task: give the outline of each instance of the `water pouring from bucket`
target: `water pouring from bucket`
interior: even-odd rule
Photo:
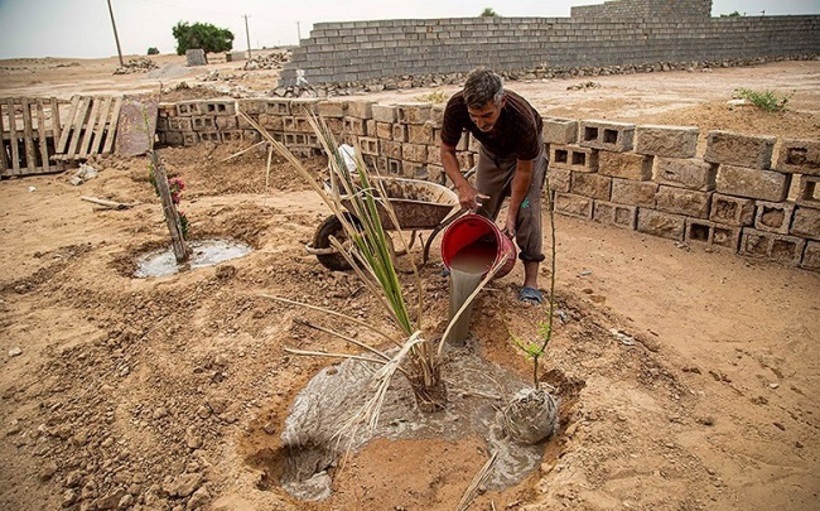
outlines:
[[[443,263],[450,270],[450,311],[449,316],[451,320],[491,269],[499,267],[493,278],[499,278],[509,273],[515,265],[516,250],[511,240],[505,236],[494,222],[478,214],[468,214],[453,222],[444,232],[441,247]],[[446,342],[462,346],[467,337],[472,305],[470,305],[451,327]]]

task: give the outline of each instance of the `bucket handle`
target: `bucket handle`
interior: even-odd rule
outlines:
[[[421,267],[424,267],[428,261],[430,248],[433,241],[440,232],[460,217],[469,211],[469,209],[463,207],[455,213],[446,218],[433,230],[425,243]]]

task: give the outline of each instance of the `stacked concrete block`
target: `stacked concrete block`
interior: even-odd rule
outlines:
[[[617,203],[622,204],[639,206],[645,208],[654,208],[656,204],[656,196],[659,186],[658,184],[651,182],[639,182],[621,179],[612,179],[611,201]]]
[[[330,117],[335,118],[341,118],[347,115],[348,101],[329,100],[320,102],[317,107],[317,112],[321,117],[326,118]]]
[[[568,169],[554,168],[549,168],[547,175],[547,183],[553,192],[558,192],[569,193],[572,173]]]
[[[755,216],[755,200],[736,197],[715,193],[712,197],[712,202],[709,219],[715,222],[736,226],[749,226],[753,224]]]
[[[573,173],[571,178],[570,187],[570,192],[574,194],[595,199],[606,201],[610,201],[610,196],[612,184],[612,179],[608,177],[597,174],[577,173]]]
[[[672,214],[646,208],[639,208],[638,213],[636,229],[641,232],[657,236],[671,239],[679,241],[683,241],[686,222],[686,217],[681,215]]]
[[[202,115],[228,116],[236,115],[236,103],[232,100],[209,100],[202,102],[200,108]]]
[[[549,161],[550,168],[557,168],[570,170],[576,172],[590,173],[598,171],[599,159],[599,151],[574,145],[558,145],[556,144],[549,147],[550,154]]]
[[[577,195],[559,192],[556,192],[554,199],[554,210],[559,213],[566,215],[588,220],[592,219],[593,213],[593,199]]]
[[[632,153],[620,153],[608,151],[599,151],[598,156],[598,173],[606,176],[641,181],[645,181],[652,178],[653,157]]]
[[[772,153],[776,138],[770,137],[744,135],[725,131],[711,131],[708,133],[707,144],[704,159],[709,162],[727,165],[757,169],[769,169],[771,165]]]
[[[711,198],[711,193],[665,186],[661,185],[656,193],[655,202],[656,208],[661,211],[683,215],[689,217],[700,218],[704,219],[708,218]]]
[[[776,202],[756,201],[756,214],[754,224],[756,230],[772,232],[783,234],[789,234],[789,230],[791,223],[795,207],[794,203],[786,202]]]
[[[578,121],[569,119],[554,117],[543,117],[543,136],[545,144],[571,145],[577,143],[578,127]]]
[[[411,124],[422,124],[430,120],[431,120],[432,110],[432,104],[428,103],[408,103],[396,105],[396,114],[398,123]]]
[[[750,257],[770,260],[786,265],[795,266],[800,265],[806,243],[805,239],[793,236],[782,235],[744,227],[740,247],[740,253]]]
[[[783,201],[788,193],[790,182],[790,176],[777,171],[765,170],[759,168],[743,167],[722,163],[719,167],[716,180],[716,191],[725,194],[774,202]]]
[[[678,158],[656,157],[653,172],[655,181],[661,184],[666,185],[702,191],[709,191],[714,190],[716,182],[717,166],[701,159],[691,158],[684,159]]]
[[[741,236],[741,228],[700,219],[686,218],[684,240],[688,242],[706,245],[711,247],[736,253],[738,249]]]
[[[698,127],[663,126],[651,125],[642,125],[637,127],[636,134],[635,152],[640,154],[658,156],[668,158],[687,159],[696,157],[697,142],[699,133]]]
[[[794,217],[789,231],[792,235],[804,237],[813,240],[820,240],[820,209],[797,206],[794,212]]]
[[[808,270],[816,271],[820,271],[820,242],[816,241],[808,241],[804,253],[801,263],[801,267]]]
[[[784,173],[820,176],[820,141],[812,140],[784,139],[781,143],[777,158],[776,169]]]
[[[820,208],[820,176],[814,176],[802,175],[800,181],[797,203],[804,206],[811,207]]]
[[[615,122],[599,120],[581,120],[579,128],[579,145],[595,149],[601,149],[616,152],[627,152],[632,150],[635,131],[635,125],[626,123]]]
[[[595,200],[593,206],[593,220],[604,224],[611,225],[627,229],[634,230],[636,226],[638,208],[635,206],[631,206],[604,201],[599,200]]]

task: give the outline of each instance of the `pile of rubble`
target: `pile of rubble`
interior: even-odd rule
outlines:
[[[243,69],[246,70],[254,70],[265,69],[278,70],[282,69],[283,65],[291,60],[291,52],[287,50],[282,52],[274,52],[255,56],[245,62]]]
[[[122,67],[118,67],[114,72],[114,74],[121,74],[144,73],[148,72],[158,67],[154,62],[146,57],[130,58]]]

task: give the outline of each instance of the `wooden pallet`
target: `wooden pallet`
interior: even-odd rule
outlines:
[[[103,154],[108,154],[112,152],[120,110],[122,102],[122,97],[106,97],[74,96],[71,101],[71,109],[66,123],[61,132],[52,161],[59,161],[83,160],[92,155]]]
[[[0,98],[0,176],[17,176],[46,173],[62,170],[61,165],[50,164],[50,158],[55,152],[55,141],[61,136],[61,127],[59,113],[59,104],[57,98]]]

